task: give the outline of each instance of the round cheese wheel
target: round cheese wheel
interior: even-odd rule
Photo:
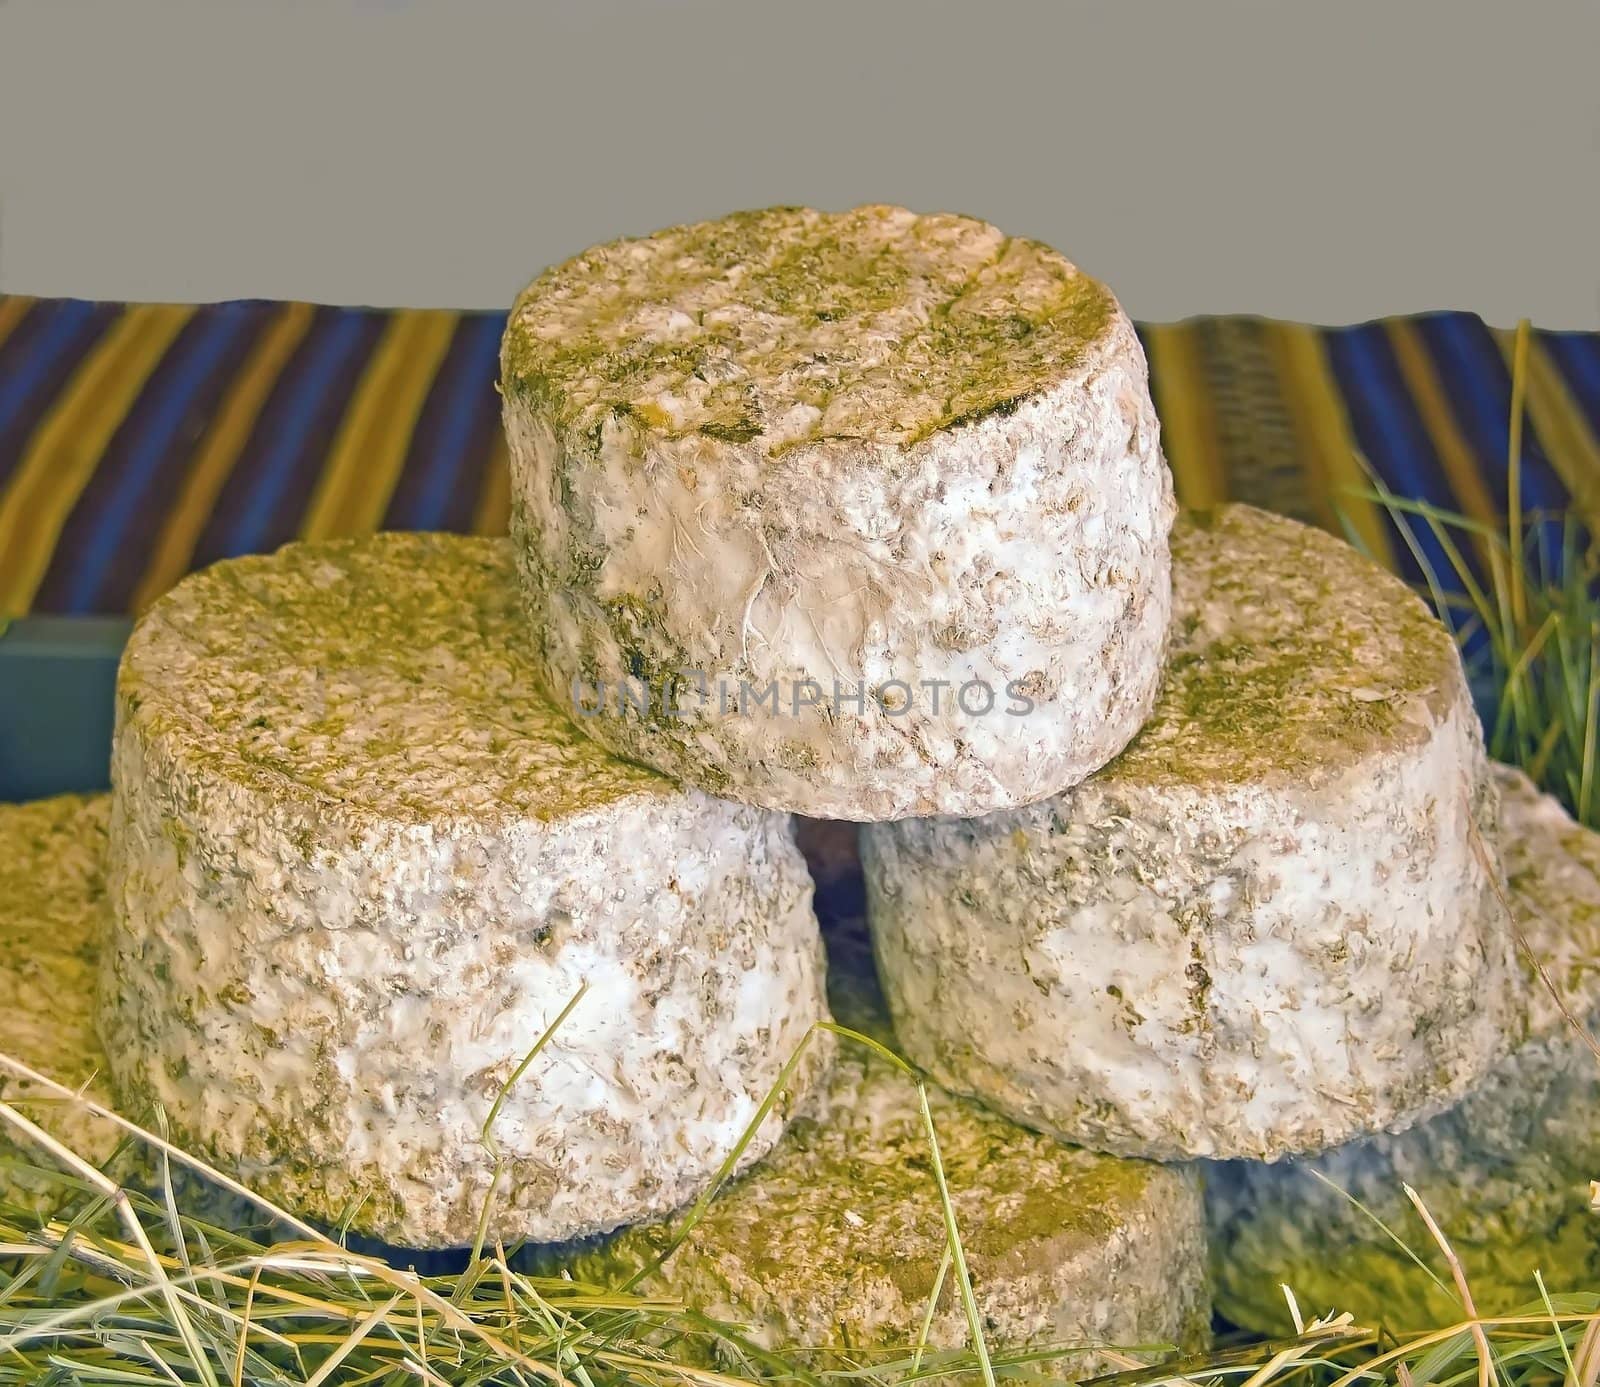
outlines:
[[[1110,293],[1050,248],[968,218],[871,205],[840,214],[788,207],[748,213],[597,247],[539,276],[515,302],[503,342],[502,389],[512,468],[513,517],[544,684],[596,741],[686,782],[740,801],[845,820],[979,813],[1051,796],[1103,764],[1133,736],[1154,699],[1168,614],[1172,493],[1138,337]]]
[[[978,819],[930,818],[864,828],[870,913],[890,1003],[908,1052],[942,1081],[1028,1124],[1098,1149],[1165,1159],[1198,1156],[1275,1157],[1327,1147],[1361,1133],[1403,1126],[1447,1106],[1507,1050],[1516,1028],[1510,919],[1497,893],[1492,794],[1477,720],[1452,637],[1402,584],[1326,533],[1237,505],[1180,523],[1174,534],[1174,630],[1164,689],[1153,716],[1122,756],[1078,787],[1040,804]]]
[[[160,1103],[178,1137],[296,1212],[412,1248],[470,1244],[487,1200],[489,1236],[543,1241],[596,1232],[673,1209],[701,1192],[824,1007],[822,958],[808,877],[783,815],[717,800],[609,756],[538,695],[507,541],[387,534],[369,540],[306,544],[219,564],[183,582],[138,622],[118,677],[111,895],[116,925],[101,976],[99,1016],[117,1086],[133,1112]],[[776,1113],[749,1148],[752,1158],[769,1147],[782,1126]],[[586,990],[537,1056],[523,1063],[582,988]]]

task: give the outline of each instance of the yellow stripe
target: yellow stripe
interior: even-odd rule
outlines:
[[[134,611],[141,611],[187,573],[200,535],[274,385],[314,321],[314,309],[305,303],[289,303],[264,332],[228,390],[209,427],[166,518],[133,601]]]
[[[0,296],[0,344],[2,344],[36,301],[32,298],[21,296]]]
[[[1580,403],[1574,399],[1564,379],[1535,334],[1529,333],[1526,409],[1543,445],[1545,455],[1562,480],[1586,523],[1593,531],[1600,523],[1600,442]],[[1509,365],[1512,361],[1515,347],[1515,331],[1494,333]]]
[[[1192,329],[1184,324],[1150,326],[1145,331],[1151,358],[1151,382],[1161,426],[1163,450],[1173,474],[1178,498],[1185,507],[1217,506],[1228,498],[1214,410]]]
[[[1297,441],[1319,507],[1329,527],[1342,534],[1341,518],[1347,523],[1367,553],[1393,570],[1395,563],[1380,504],[1359,493],[1372,491],[1373,484],[1358,460],[1358,446],[1318,330],[1298,324],[1274,321],[1267,324],[1268,339],[1278,368]]]
[[[510,482],[508,450],[503,430],[496,430],[490,455],[487,460],[482,493],[477,503],[472,529],[474,534],[496,536],[505,535],[509,528],[510,502]]]
[[[459,319],[459,313],[416,310],[395,314],[350,403],[310,502],[300,532],[306,540],[369,534],[379,527],[400,474],[417,419]]]
[[[178,332],[195,311],[192,306],[144,305],[128,309],[81,365],[35,431],[0,502],[0,612],[26,613],[44,576],[67,517],[92,476],[106,446]]]
[[[1423,421],[1456,498],[1457,508],[1468,517],[1495,526],[1500,519],[1497,505],[1484,479],[1478,461],[1458,424],[1451,405],[1415,323],[1408,319],[1389,319],[1385,324],[1403,379]]]

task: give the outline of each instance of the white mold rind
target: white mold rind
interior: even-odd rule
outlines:
[[[392,534],[364,541],[292,546],[273,556],[229,561],[185,581],[138,623],[119,674],[110,893],[117,925],[100,981],[100,1023],[120,1094],[133,1111],[160,1104],[178,1137],[294,1211],[414,1248],[469,1244],[489,1200],[488,1236],[540,1241],[598,1232],[677,1208],[709,1183],[824,1005],[822,957],[806,873],[783,816],[717,801],[611,759],[536,696],[506,542]],[[514,1071],[584,983],[589,990],[524,1073]],[[759,1131],[746,1159],[767,1150],[781,1129],[782,1109]],[[481,1131],[503,1091],[489,1142]]]
[[[778,208],[604,245],[543,275],[516,301],[502,353],[504,417],[512,458],[514,521],[543,676],[553,698],[608,709],[580,722],[598,742],[690,784],[746,802],[855,821],[983,812],[1050,796],[1107,762],[1139,728],[1154,700],[1168,615],[1172,494],[1138,338],[1114,298],[1055,252],[969,219],[871,206],[840,215]],[[615,689],[636,679],[651,689],[651,716],[619,712]],[[777,715],[744,693],[776,689]],[[673,715],[662,714],[661,692],[676,680]]]
[[[933,818],[864,829],[871,920],[890,1002],[907,1051],[943,1082],[1033,1126],[1098,1149],[1148,1157],[1243,1156],[1271,1159],[1414,1122],[1447,1106],[1509,1048],[1520,1022],[1511,988],[1513,936],[1494,881],[1492,792],[1475,717],[1452,638],[1402,585],[1326,534],[1243,507],[1230,507],[1174,531],[1174,631],[1167,681],[1153,717],[1122,757],[1078,787],[1045,803],[976,820]]]

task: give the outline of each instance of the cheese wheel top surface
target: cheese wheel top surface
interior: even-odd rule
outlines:
[[[291,544],[270,555],[232,559],[189,577],[150,609],[134,630],[118,677],[122,716],[153,741],[168,737],[182,761],[271,794],[311,796],[387,820],[436,823],[453,818],[531,817],[552,821],[637,796],[671,796],[683,793],[662,776],[619,760],[583,736],[540,695],[507,541],[398,532],[361,540]]]
[[[1330,534],[1244,505],[1182,515],[1173,530],[1173,616],[1163,688],[1150,719],[1106,774],[1123,783],[1173,784],[1189,782],[1214,788],[1263,781],[1303,783],[1334,775],[1376,755],[1422,745],[1465,695],[1459,657],[1451,635],[1403,583]]]
[[[581,433],[611,424],[675,438],[699,435],[771,451],[838,438],[906,447],[942,429],[1004,411],[1062,381],[1107,331],[1117,311],[1112,295],[1056,251],[973,218],[866,205],[840,214],[793,207],[752,211],[601,245],[545,272],[521,294],[512,312],[503,355],[504,389],[538,398],[560,426]]]

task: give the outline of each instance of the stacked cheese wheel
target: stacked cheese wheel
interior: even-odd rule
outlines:
[[[1152,707],[1168,616],[1171,495],[1137,337],[1110,293],[1055,252],[971,219],[870,206],[842,216],[779,208],[597,248],[535,280],[514,306],[501,358],[515,519],[540,673],[551,697],[582,707],[586,732],[605,745],[706,790],[758,804],[844,819],[980,813],[1052,795],[1099,767],[1127,742]]]
[[[493,1237],[545,1240],[590,1234],[677,1208],[718,1171],[823,1007],[822,957],[804,865],[782,815],[710,797],[605,754],[536,693],[506,543],[421,534],[303,545],[218,565],[179,585],[135,629],[119,676],[111,852],[116,929],[102,967],[100,1023],[120,1091],[141,1108],[159,1103],[179,1134],[302,1211],[408,1246],[468,1244],[487,1201]],[[779,1134],[774,1118],[747,1150],[759,1156]]]
[[[120,677],[97,1024],[121,1102],[163,1111],[177,1136],[298,1213],[411,1247],[461,1246],[476,1234],[545,1244],[632,1227],[573,1262],[586,1277],[625,1270],[784,1345],[860,1350],[914,1342],[947,1245],[935,1170],[944,1174],[995,1344],[1079,1344],[1086,1372],[1106,1344],[1192,1344],[1206,1324],[1204,1217],[1190,1158],[1291,1156],[1437,1114],[1501,1059],[1519,1025],[1491,781],[1454,644],[1405,588],[1325,535],[1239,507],[1175,523],[1139,341],[1111,294],[1051,249],[967,218],[869,206],[842,214],[775,208],[598,247],[536,279],[512,309],[500,363],[514,502],[510,542],[413,535],[307,545],[221,564],[184,582],[139,622]],[[910,1078],[878,1052],[825,1030],[827,989],[841,1018],[902,1050],[945,1089],[929,1101],[940,1163]],[[864,823],[865,880],[840,824],[809,828],[830,965],[789,813]],[[927,1319],[932,1343],[959,1343],[967,1323],[951,1285]],[[673,1213],[704,1196],[737,1150],[742,1167],[675,1246]]]
[[[1513,938],[1495,858],[1492,791],[1478,725],[1452,639],[1405,587],[1326,534],[1242,506],[1182,521],[1173,534],[1174,618],[1164,686],[1154,714],[1120,758],[1061,796],[976,820],[934,818],[871,826],[866,834],[869,901],[890,1004],[909,1054],[942,1080],[1033,1126],[1109,1151],[1168,1159],[1201,1156],[1276,1158],[1416,1121],[1459,1097],[1505,1050],[1514,1027]]]

